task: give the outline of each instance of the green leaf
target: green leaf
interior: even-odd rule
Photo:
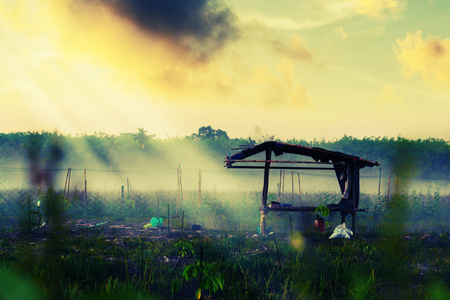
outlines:
[[[193,270],[194,266],[190,265],[192,266],[186,266],[183,272],[183,276],[184,276],[186,280],[188,280],[193,277]]]
[[[195,294],[195,297],[197,300],[201,298],[201,289],[200,288],[198,289],[197,290]]]
[[[179,290],[179,281],[178,279],[174,279],[172,282],[172,285],[171,290],[172,294],[174,294],[178,292]]]
[[[214,277],[213,279],[215,280],[216,284],[217,285],[219,289],[223,289],[223,285],[222,281],[220,277],[221,274],[219,274],[219,277]]]

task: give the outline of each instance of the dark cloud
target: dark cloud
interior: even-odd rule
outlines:
[[[238,32],[235,22],[236,18],[232,11],[224,4],[222,0],[101,0],[101,2],[113,8],[116,13],[130,20],[143,30],[148,32],[166,37],[172,40],[182,46],[194,52],[197,58],[205,58],[222,48],[225,43],[229,40],[235,38]]]

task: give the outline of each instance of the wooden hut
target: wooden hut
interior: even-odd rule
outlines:
[[[266,234],[266,216],[269,211],[298,212],[311,212],[315,211],[316,207],[301,206],[283,207],[284,206],[271,207],[267,205],[267,201],[269,181],[269,173],[271,169],[283,169],[330,170],[335,172],[342,195],[342,200],[338,203],[331,203],[327,206],[330,211],[339,211],[342,217],[343,224],[347,215],[352,215],[352,230],[355,231],[355,221],[357,212],[367,212],[367,209],[359,209],[360,180],[360,169],[367,167],[379,166],[379,163],[367,160],[359,157],[315,147],[310,147],[290,144],[273,141],[268,141],[255,146],[247,146],[237,149],[242,151],[230,156],[226,157],[225,164],[226,168],[264,169],[264,176],[262,198],[260,229],[262,235]],[[272,154],[279,156],[283,154],[294,154],[308,157],[313,159],[305,160],[272,160]],[[263,155],[262,159],[247,159],[250,157],[258,154]]]

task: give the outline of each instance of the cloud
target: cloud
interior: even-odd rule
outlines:
[[[333,29],[335,33],[342,37],[342,39],[345,39],[348,35],[348,34],[342,26],[341,26],[337,28],[335,28]]]
[[[356,5],[348,0],[304,0],[300,1],[296,0],[286,0],[281,3],[270,0],[247,0],[245,1],[234,1],[236,6],[239,10],[239,18],[245,24],[258,24],[274,30],[293,30],[297,30],[315,28],[334,23],[352,16],[355,14],[354,7]]]
[[[133,23],[145,32],[154,35],[166,37],[195,53],[198,59],[203,59],[207,58],[223,47],[226,42],[235,38],[238,34],[235,15],[225,3],[221,0],[108,0],[98,0],[104,5],[110,8],[117,14],[125,18]]]
[[[393,46],[394,53],[396,57],[401,64],[403,76],[408,79],[417,75],[421,76],[422,80],[431,86],[436,87],[450,84],[450,38],[442,39],[436,36],[430,35],[425,39],[422,38],[422,31],[418,30],[414,33],[408,33],[405,38],[396,40],[397,44]]]
[[[388,11],[392,14],[397,14],[402,12],[406,8],[407,2],[406,0],[356,0],[355,5],[355,9],[357,13],[366,16],[371,19],[382,19],[386,16],[385,12]]]
[[[242,94],[242,98],[252,101],[256,105],[262,105],[270,108],[277,107],[283,107],[296,108],[308,106],[312,104],[309,100],[306,94],[306,89],[295,76],[293,60],[285,58],[281,60],[276,69],[274,70],[265,65],[261,65],[255,66],[252,73],[245,77],[248,79],[246,81],[243,76],[243,85],[248,87],[247,92]]]
[[[304,46],[304,42],[302,38],[298,36],[294,36],[289,43],[281,39],[270,39],[269,42],[274,50],[280,54],[288,57],[295,60],[307,61],[311,61],[312,55],[310,51]]]
[[[197,33],[198,24],[189,30],[175,26],[158,30],[150,26],[146,29],[131,17],[117,11],[120,1],[92,0],[77,1],[65,0],[57,3],[52,0],[40,0],[39,10],[33,10],[31,3],[25,6],[22,2],[14,2],[14,14],[0,11],[0,30],[11,30],[11,43],[0,44],[0,53],[11,53],[0,60],[0,77],[30,86],[40,94],[44,102],[53,103],[66,112],[66,101],[81,108],[86,103],[107,108],[120,107],[119,112],[128,105],[126,100],[121,102],[120,96],[128,92],[142,97],[144,104],[161,105],[169,103],[199,103],[209,107],[239,103],[243,106],[257,105],[263,107],[282,106],[292,108],[307,103],[305,87],[295,78],[293,62],[300,60],[307,61],[311,59],[311,54],[299,36],[284,40],[269,30],[269,36],[260,28],[254,30],[246,28],[238,33],[246,36],[215,50],[215,56],[207,52],[208,58],[199,62],[198,58],[205,49],[198,50],[176,41],[182,39],[194,39],[191,34],[196,34],[196,42],[215,38],[207,33]],[[0,93],[11,95],[16,87],[0,82]],[[277,67],[279,59],[287,61]],[[268,66],[262,65],[261,61],[267,61]],[[25,22],[32,17],[33,23]],[[274,52],[278,55],[274,60]],[[120,87],[120,93],[115,91]],[[56,116],[61,114],[51,112]]]
[[[400,96],[398,94],[391,84],[385,84],[385,88],[381,91],[380,96],[378,99],[380,103],[387,104],[399,104],[404,103],[404,99]]]

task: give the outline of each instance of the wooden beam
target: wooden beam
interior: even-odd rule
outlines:
[[[266,210],[269,211],[291,212],[314,212],[317,207],[303,206],[299,206],[301,207],[267,207]],[[332,207],[334,208],[329,208],[330,211],[342,212],[347,213],[353,213],[353,211],[351,210],[338,208],[339,207]],[[368,212],[368,209],[356,209],[354,212]]]
[[[270,160],[271,163],[286,163],[305,164],[319,164],[336,165],[340,165],[345,166],[345,164],[341,163],[320,162],[312,161],[292,161],[274,160]],[[265,164],[266,160],[229,160],[230,163],[243,162],[264,162]]]
[[[278,166],[271,166],[270,169],[292,169],[311,170],[334,170],[334,168],[324,167],[296,167]],[[264,169],[267,167],[265,166],[231,166],[227,168],[244,169]]]

